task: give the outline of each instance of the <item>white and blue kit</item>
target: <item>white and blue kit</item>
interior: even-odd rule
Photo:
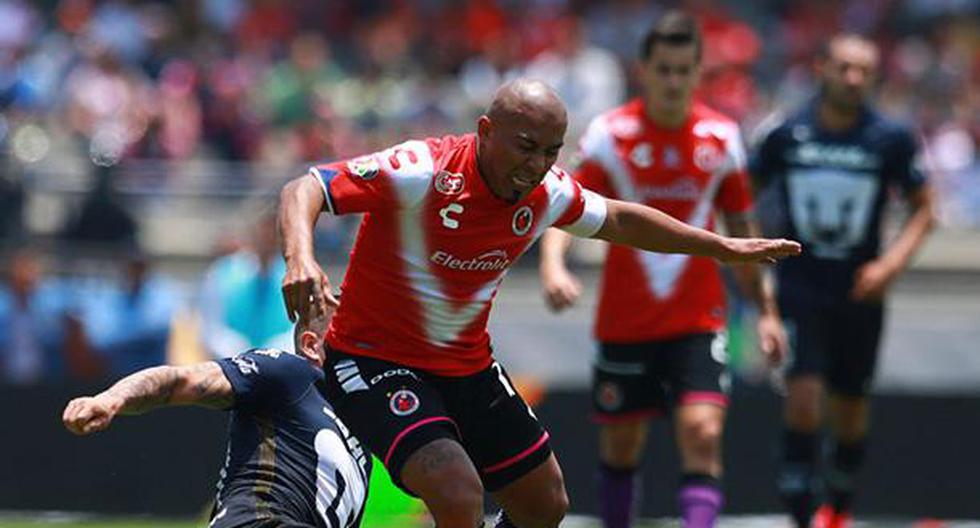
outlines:
[[[883,318],[881,302],[855,302],[849,299],[857,269],[879,255],[883,214],[888,196],[895,191],[908,196],[925,185],[925,176],[915,167],[916,139],[909,129],[881,116],[871,108],[863,108],[856,124],[848,130],[834,133],[821,127],[817,118],[818,104],[816,100],[766,135],[755,153],[750,170],[763,188],[760,213],[769,235],[798,239],[803,245],[802,256],[781,261],[777,267],[779,299],[791,341],[791,354],[788,374],[823,374],[834,391],[857,396],[866,392],[873,373]]]
[[[209,526],[216,528],[283,526],[293,527],[350,528],[359,526],[366,498],[370,464],[369,456],[334,413],[318,388],[324,373],[301,357],[276,349],[255,349],[218,362],[233,388],[235,401],[231,415],[227,456],[218,485],[217,499]]]

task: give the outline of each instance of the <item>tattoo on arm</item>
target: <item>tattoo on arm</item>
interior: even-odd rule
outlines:
[[[187,367],[192,370],[194,375],[190,376],[194,381],[191,391],[194,404],[212,408],[223,409],[231,406],[234,402],[233,390],[230,383],[217,363],[209,362]]]
[[[178,382],[179,377],[174,367],[161,366],[143,370],[126,377],[118,382],[105,392],[107,394],[120,399],[123,403],[121,413],[130,415],[143,413],[169,403]]]
[[[163,406],[189,404],[222,409],[231,406],[234,400],[232,387],[218,364],[213,361],[194,365],[177,367],[165,366],[149,368],[131,375],[121,380],[104,393],[124,402],[120,413],[132,415],[140,414]]]

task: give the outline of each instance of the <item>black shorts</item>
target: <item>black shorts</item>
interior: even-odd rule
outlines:
[[[502,367],[496,361],[488,368],[471,376],[457,377],[437,376],[386,361],[329,350],[325,367],[327,397],[340,417],[351,429],[384,463],[396,485],[407,491],[401,479],[401,471],[409,456],[422,446],[440,438],[449,438],[460,442],[477,468],[485,490],[495,491],[523,476],[543,463],[551,453],[548,434],[517,392]]]
[[[780,306],[789,339],[790,348],[786,368],[787,378],[809,375],[823,376],[831,392],[848,396],[865,396],[869,391],[875,370],[884,318],[884,306],[879,303],[860,303],[841,301],[834,303],[806,303],[790,297],[780,298]]]
[[[601,423],[612,423],[661,415],[676,405],[695,403],[709,403],[727,407],[730,377],[726,369],[727,355],[727,339],[725,333],[705,333],[671,339],[628,344],[600,343],[598,355],[594,364],[592,390],[595,419]]]

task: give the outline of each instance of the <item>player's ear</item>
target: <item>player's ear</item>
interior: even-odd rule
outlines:
[[[302,332],[300,335],[298,352],[305,358],[309,360],[317,361],[321,359],[319,355],[318,348],[320,344],[320,337],[314,332],[308,330]]]
[[[478,118],[477,127],[478,135],[481,140],[483,140],[489,137],[491,130],[493,126],[491,119],[486,115],[482,115]]]

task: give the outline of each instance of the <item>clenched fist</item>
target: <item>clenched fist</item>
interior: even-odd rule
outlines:
[[[113,399],[101,396],[94,397],[82,397],[71,400],[67,405],[63,413],[63,422],[66,428],[71,432],[78,435],[85,435],[107,429],[118,412],[119,407]]]

